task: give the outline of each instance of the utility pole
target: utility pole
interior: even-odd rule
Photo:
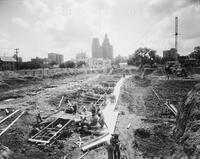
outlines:
[[[179,36],[178,29],[178,17],[175,17],[175,44],[176,54],[175,58],[177,61],[178,47],[178,34]]]
[[[19,48],[15,48],[15,50],[14,48],[15,52],[17,63],[17,69],[18,71],[19,63],[18,56],[19,52]]]

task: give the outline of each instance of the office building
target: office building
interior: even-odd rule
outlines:
[[[64,56],[60,54],[54,53],[48,53],[48,59],[52,62],[54,62],[60,65],[60,64],[64,62]]]

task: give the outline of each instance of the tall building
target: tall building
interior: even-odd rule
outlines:
[[[93,38],[92,45],[92,58],[98,58],[109,59],[113,59],[113,46],[110,44],[109,39],[107,35],[108,34],[106,34],[104,39],[102,45],[100,45],[99,40],[98,38]]]
[[[104,40],[102,44],[102,53],[103,59],[113,59],[113,47],[110,43],[107,35],[106,33]]]
[[[97,38],[93,38],[92,45],[92,58],[102,58],[102,54],[101,47],[99,41],[99,39]]]
[[[48,59],[52,61],[50,62],[55,62],[60,65],[60,64],[64,62],[64,56],[60,54],[54,53],[48,53]]]

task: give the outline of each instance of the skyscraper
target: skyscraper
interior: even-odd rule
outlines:
[[[92,45],[92,58],[98,58],[109,59],[113,59],[113,46],[110,44],[109,39],[107,35],[108,34],[106,34],[101,47],[101,44],[100,46],[99,39],[97,38],[93,38]]]
[[[99,41],[99,39],[97,38],[93,38],[92,45],[92,58],[102,58],[102,54],[101,47]]]
[[[102,44],[102,55],[104,56],[101,56],[105,59],[113,59],[113,47],[110,43],[107,35],[106,33],[105,36],[104,40]]]

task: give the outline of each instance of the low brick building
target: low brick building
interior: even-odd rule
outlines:
[[[0,56],[0,71],[9,70],[15,70],[16,69],[16,65],[17,63],[16,59],[15,59],[12,57],[8,57]]]

